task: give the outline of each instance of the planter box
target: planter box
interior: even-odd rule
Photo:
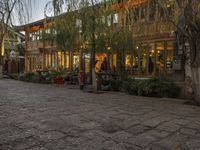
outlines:
[[[57,77],[55,78],[53,78],[53,82],[56,84],[64,84],[65,82],[63,78]]]

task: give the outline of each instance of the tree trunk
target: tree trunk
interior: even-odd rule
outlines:
[[[3,78],[3,63],[2,50],[2,40],[0,40],[0,79]]]
[[[193,85],[194,99],[196,102],[200,104],[200,39],[198,39],[196,43],[196,47],[195,45],[196,51],[196,57],[195,61],[192,65],[192,80],[193,84],[191,85]]]
[[[196,102],[200,104],[200,66],[195,66],[197,67],[192,67],[192,73],[193,85],[194,99]]]

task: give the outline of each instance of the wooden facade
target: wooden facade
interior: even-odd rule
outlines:
[[[165,18],[163,13],[160,7],[156,4],[154,0],[130,0],[123,3],[114,4],[112,9],[116,12],[117,18],[117,26],[125,26],[133,31],[134,41],[129,41],[135,43],[135,49],[132,50],[132,52],[127,52],[125,58],[126,69],[131,68],[133,74],[139,76],[153,76],[168,75],[170,76],[173,72],[172,66],[173,62],[174,44],[175,39],[174,28],[172,24]],[[77,67],[78,63],[82,62],[79,57],[79,52],[65,51],[59,51],[57,48],[56,43],[44,39],[40,39],[41,34],[44,33],[48,35],[49,29],[53,23],[53,18],[48,19],[44,19],[34,23],[19,27],[16,27],[17,29],[25,31],[26,42],[25,61],[25,69],[28,73],[28,71],[44,70],[52,69],[57,70],[66,68],[71,70]],[[95,56],[102,62],[103,57],[109,57],[110,63],[111,68],[115,68],[117,64],[117,54],[113,54],[109,56],[99,55]],[[84,54],[84,59],[87,66],[89,62],[88,54]],[[128,16],[125,10],[129,9]],[[169,5],[169,7],[174,7],[173,5]],[[135,14],[132,17],[131,14]]]

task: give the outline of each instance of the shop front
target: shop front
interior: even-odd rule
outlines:
[[[174,41],[160,41],[152,43],[137,45],[132,56],[130,54],[126,55],[126,67],[129,68],[131,67],[131,62],[133,63],[132,66],[132,74],[136,76],[169,76],[173,74],[173,67],[172,69],[174,51],[174,47],[173,45]]]

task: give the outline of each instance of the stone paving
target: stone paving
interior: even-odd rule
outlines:
[[[33,150],[145,150],[200,150],[200,107],[184,105],[174,100],[164,99],[148,98],[132,96],[122,93],[117,93],[113,92],[97,94],[83,92],[72,86],[60,87],[49,85],[36,84],[4,79],[0,81],[0,150],[22,150],[26,149]]]

